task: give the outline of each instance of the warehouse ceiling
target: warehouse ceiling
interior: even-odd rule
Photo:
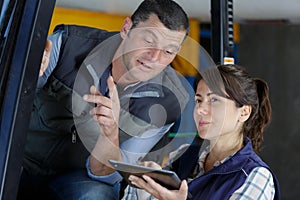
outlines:
[[[234,20],[238,22],[246,21],[251,20],[260,20],[283,21],[287,21],[293,23],[300,23],[300,0],[233,0],[234,16]],[[85,1],[81,0],[57,0],[57,7],[63,7],[76,8],[103,12],[115,14],[122,14],[129,15],[134,11],[137,6],[142,0],[89,0]],[[174,0],[177,2],[184,8],[190,17],[198,19],[202,21],[209,22],[210,20],[210,0]]]

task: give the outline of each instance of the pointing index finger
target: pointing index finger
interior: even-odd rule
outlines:
[[[118,101],[118,94],[117,89],[112,76],[111,76],[107,79],[107,83],[109,91],[109,97],[114,101]]]

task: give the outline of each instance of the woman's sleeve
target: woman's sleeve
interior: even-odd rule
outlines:
[[[275,193],[274,183],[272,174],[267,168],[263,167],[255,167],[248,176],[245,182],[239,189],[234,192],[230,199],[231,200],[262,200],[267,200],[274,199]]]

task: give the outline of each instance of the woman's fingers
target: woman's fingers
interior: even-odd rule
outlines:
[[[172,199],[184,200],[187,198],[188,190],[188,186],[186,180],[182,181],[181,186],[179,190],[169,190],[166,188],[157,183],[151,178],[149,176],[143,175],[142,177],[144,178],[140,178],[132,175],[129,178],[129,179],[133,185],[135,185],[140,188],[144,189],[146,191],[151,194],[158,199],[163,200],[174,200]]]

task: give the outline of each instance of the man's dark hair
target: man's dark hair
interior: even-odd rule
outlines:
[[[189,23],[187,15],[183,9],[177,3],[172,0],[144,0],[139,6],[136,10],[131,17],[133,23],[132,28],[134,28],[139,22],[143,22],[147,20],[151,16],[149,15],[154,14],[157,16],[164,26],[171,30],[180,31],[186,31],[186,35],[188,35],[190,27],[189,28]]]

